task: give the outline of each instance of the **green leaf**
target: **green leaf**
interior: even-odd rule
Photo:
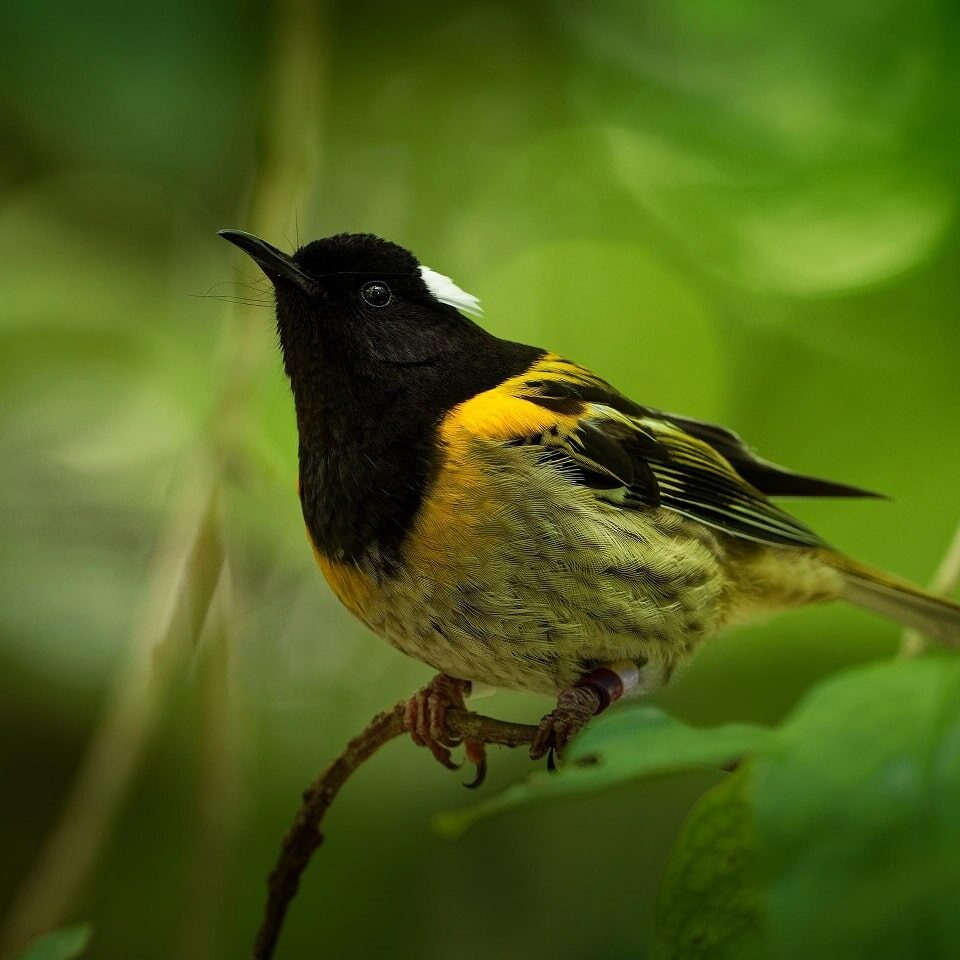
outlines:
[[[443,835],[454,837],[461,835],[480,820],[524,807],[591,796],[632,782],[700,767],[721,767],[757,748],[770,734],[767,729],[746,725],[730,725],[709,729],[697,729],[686,725],[656,708],[644,705],[615,711],[595,721],[571,746],[564,768],[558,773],[537,772],[498,795],[477,805],[441,814],[434,819],[435,828]]]
[[[704,794],[691,813],[673,850],[661,882],[657,906],[657,933],[651,960],[743,960],[761,956],[762,918],[761,889],[756,859],[755,834],[750,807],[751,770],[748,764]]]
[[[884,663],[831,679],[812,691],[754,764],[754,798],[758,845],[768,883],[767,903],[772,955],[785,960],[804,957],[882,960],[909,957],[956,957],[960,939],[960,814],[960,663],[953,657]]]
[[[87,923],[79,923],[64,927],[43,935],[32,942],[17,956],[17,960],[73,960],[84,953],[92,936],[92,927]]]

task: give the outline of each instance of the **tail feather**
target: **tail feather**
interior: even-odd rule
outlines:
[[[909,627],[945,645],[960,647],[960,604],[934,595],[899,578],[845,559],[838,567],[844,578],[843,599]]]

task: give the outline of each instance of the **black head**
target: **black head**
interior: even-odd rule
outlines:
[[[272,281],[276,290],[277,324],[286,367],[292,380],[317,374],[319,367],[335,367],[354,376],[393,379],[391,368],[434,364],[477,340],[478,329],[460,310],[479,312],[479,302],[443,276],[427,269],[406,249],[370,234],[342,234],[311,242],[289,256],[254,236],[237,231],[223,231],[219,234],[248,253]]]

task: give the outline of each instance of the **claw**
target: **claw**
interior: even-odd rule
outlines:
[[[462,764],[454,761],[450,752],[446,747],[434,741],[429,741],[426,745],[430,750],[434,758],[443,766],[447,769],[453,771],[459,770]]]
[[[487,767],[487,762],[485,754],[476,762],[475,769],[475,775],[472,781],[462,784],[469,789],[476,789],[480,787],[486,779]]]
[[[466,739],[464,742],[465,754],[467,760],[475,766],[475,775],[472,781],[463,785],[474,790],[483,784],[486,778],[487,764],[486,746],[481,740]]]

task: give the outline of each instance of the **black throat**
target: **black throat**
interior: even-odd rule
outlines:
[[[299,437],[300,493],[303,515],[315,548],[334,561],[350,563],[368,558],[390,568],[398,559],[402,545],[443,456],[437,445],[437,429],[445,414],[458,404],[528,369],[544,352],[540,349],[497,339],[475,326],[471,335],[453,351],[425,364],[360,369],[344,357],[328,357],[315,368],[288,369],[295,400]]]

